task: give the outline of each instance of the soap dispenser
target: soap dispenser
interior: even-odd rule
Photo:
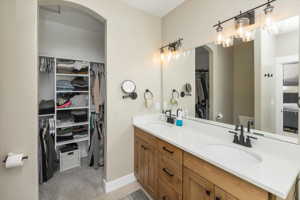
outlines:
[[[176,126],[182,127],[183,125],[183,111],[180,107],[178,110],[177,108],[177,115],[176,122]]]

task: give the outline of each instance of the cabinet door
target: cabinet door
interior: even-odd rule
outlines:
[[[230,194],[226,192],[220,188],[216,186],[215,187],[215,200],[239,200]]]
[[[158,192],[158,198],[156,199],[161,200],[181,200],[181,195],[178,194],[169,184],[162,180],[160,180],[158,184],[159,185]]]
[[[183,200],[214,200],[214,188],[213,184],[204,179],[190,170],[186,168],[184,168],[184,172],[183,177],[184,175],[183,182]]]
[[[158,182],[157,169],[158,169],[157,162],[157,156],[155,147],[146,143],[144,143],[143,146],[144,152],[145,152],[144,156],[145,156],[144,160],[145,176],[145,180],[144,184],[149,194],[154,198],[156,198],[157,192],[157,186]]]
[[[146,168],[145,147],[145,143],[141,140],[137,140],[137,160],[137,177],[138,181],[143,185],[145,184],[146,174]]]
[[[134,139],[134,174],[138,181],[140,181],[139,178],[139,150],[140,152],[139,147],[139,140],[136,136]]]

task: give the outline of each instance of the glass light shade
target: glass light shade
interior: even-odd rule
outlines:
[[[237,38],[243,38],[245,33],[244,29],[245,28],[241,25],[240,24],[236,32],[237,34]]]
[[[249,25],[250,24],[250,20],[249,19],[245,17],[240,17],[242,18],[237,19],[236,24],[236,37],[239,38],[244,38],[245,32],[246,32],[245,27]]]
[[[223,43],[224,37],[222,32],[220,31],[219,33],[218,31],[216,43],[217,45],[221,45]]]
[[[165,59],[165,54],[162,52],[160,55],[161,60],[164,61]]]

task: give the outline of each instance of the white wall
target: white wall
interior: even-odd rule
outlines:
[[[39,55],[47,55],[55,57],[63,58],[67,58],[80,60],[84,60],[98,62],[105,62],[105,32],[100,32],[92,31],[87,29],[83,29],[66,24],[59,23],[54,21],[40,19],[39,24]]]
[[[276,35],[276,57],[283,57],[288,56],[295,55],[299,54],[299,31],[295,31],[287,33]]]
[[[195,50],[191,50],[190,53],[185,56],[182,56],[177,59],[173,58],[168,62],[166,61],[163,65],[163,86],[164,100],[169,106],[167,107],[172,108],[169,104],[171,98],[172,90],[175,89],[180,93],[183,89],[183,87],[186,83],[190,83],[192,86],[192,96],[186,96],[183,98],[179,98],[179,107],[184,108],[182,109],[188,110],[188,116],[195,116]]]
[[[37,116],[38,112],[37,102],[38,89],[37,84],[38,80],[37,59],[37,0],[2,0],[0,4],[0,22],[1,26],[0,39],[0,57],[1,61],[0,74],[0,91],[1,95],[0,102],[0,160],[1,164],[0,169],[0,200],[16,200],[23,199],[38,200],[38,191],[37,144],[38,120]],[[25,161],[24,168],[6,169],[2,166],[2,161],[8,152],[23,153],[29,156],[29,160]]]
[[[254,46],[255,56],[255,118],[255,128],[261,130],[271,132],[275,132],[275,118],[276,112],[275,107],[276,97],[275,88],[276,88],[274,76],[270,78],[263,76],[268,73],[271,74],[275,74],[275,66],[276,68],[275,59],[275,53],[276,41],[274,36],[263,30],[258,30]]]

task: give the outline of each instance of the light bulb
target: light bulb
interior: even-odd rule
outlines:
[[[161,60],[164,61],[165,57],[164,53],[161,53]]]
[[[245,17],[241,17],[237,19],[236,22],[236,37],[239,38],[243,38],[245,34],[246,30],[245,31],[245,27],[249,26],[250,22],[249,18]]]
[[[171,50],[168,54],[167,60],[170,61],[172,58],[172,54]]]
[[[224,39],[223,34],[222,32],[219,32],[217,36],[217,40],[216,43],[217,45],[221,45],[222,44]]]
[[[244,36],[244,29],[241,25],[237,30],[237,37],[239,38],[243,38]]]
[[[222,44],[224,40],[223,31],[223,26],[222,28],[220,21],[216,29],[217,33],[217,38],[216,43],[217,45],[221,45]]]
[[[270,13],[266,15],[265,22],[265,26],[268,27],[272,27],[272,26],[274,23],[273,19],[271,14]]]
[[[243,42],[250,42],[252,39],[252,32],[251,31],[247,31],[244,33],[244,37],[242,38]]]

